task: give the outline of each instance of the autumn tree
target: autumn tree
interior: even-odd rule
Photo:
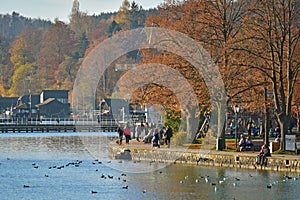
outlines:
[[[119,9],[116,17],[116,22],[120,24],[126,24],[126,20],[129,13],[130,6],[130,2],[127,0],[123,0],[122,4]]]
[[[10,79],[10,75],[12,74],[12,69],[10,66],[9,59],[9,55],[8,51],[9,47],[9,42],[5,38],[0,36],[0,92],[2,95],[6,94],[6,88],[8,88],[8,83]]]
[[[33,91],[34,88],[33,87],[34,82],[39,82],[39,80],[35,80],[34,77],[36,70],[34,66],[31,64],[28,63],[21,65],[15,70],[13,75],[12,78],[12,86],[10,89],[9,93],[14,95],[15,96],[21,96],[25,94],[27,94]]]
[[[239,43],[237,37],[241,29],[241,23],[246,5],[245,1],[238,1],[238,2],[222,0],[212,1],[208,0],[200,1],[195,1],[191,0],[183,3],[175,1],[167,1],[159,7],[159,16],[152,15],[147,21],[147,26],[156,26],[175,30],[186,34],[200,43],[210,54],[213,60],[218,66],[226,86],[227,93],[229,94],[229,100],[226,99],[227,97],[223,95],[218,97],[220,99],[231,101],[248,86],[238,88],[237,85],[238,79],[242,79],[241,75],[244,71],[239,67],[237,65],[237,55],[234,50],[235,46]],[[222,104],[209,105],[209,94],[202,84],[202,86],[198,89],[196,89],[199,101],[204,106],[213,108],[219,112],[226,109]],[[193,74],[189,79],[192,81],[194,86],[200,83],[199,78],[199,74],[192,72],[189,68],[184,69],[185,64],[181,61],[178,61],[178,70]],[[221,121],[225,116],[218,115],[219,126],[217,131],[217,135],[222,138],[224,143],[224,136],[225,132]],[[217,102],[217,98],[213,101]]]
[[[38,69],[42,78],[44,78],[46,82],[45,88],[53,88],[58,87],[57,82],[58,84],[58,79],[56,71],[57,71],[60,64],[65,60],[66,56],[72,57],[74,53],[74,44],[76,44],[74,37],[74,32],[70,30],[67,25],[60,21],[56,21],[51,28],[50,27],[42,41],[40,52],[38,54],[37,61]]]
[[[122,4],[117,13],[116,17],[115,22],[121,26],[121,28],[126,30],[138,28],[143,26],[145,22],[145,12],[142,7],[143,6],[139,6],[135,1],[132,1],[131,3],[127,0],[123,0]]]
[[[36,56],[39,51],[43,33],[43,30],[42,30],[38,28],[31,27],[27,27],[22,30],[22,31],[18,37],[16,38],[11,47],[9,50],[10,56],[10,60],[13,65],[14,73],[18,73],[21,72],[17,69],[20,67],[25,66],[28,64],[33,65],[36,61]],[[20,91],[17,91],[18,83],[23,80],[18,80],[18,78],[24,79],[23,78],[25,77],[18,75],[14,75],[12,79],[12,87],[10,90],[10,95],[15,95],[16,93],[15,92],[20,95]],[[33,73],[30,74],[33,75]],[[35,77],[30,77],[33,78]]]
[[[270,84],[268,86],[272,92],[272,98],[274,105],[274,112],[281,129],[281,134],[282,138],[281,143],[281,149],[285,151],[285,136],[288,132],[288,128],[292,113],[292,103],[298,74],[300,69],[299,54],[299,41],[300,37],[299,20],[299,1],[287,0],[258,1],[259,0],[251,2],[251,8],[247,20],[246,20],[249,34],[243,50],[246,51],[251,59],[260,61],[260,65],[250,66],[264,75]],[[259,44],[255,46],[250,44]]]

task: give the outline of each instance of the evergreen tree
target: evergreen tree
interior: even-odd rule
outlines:
[[[107,33],[108,31],[108,37],[110,37],[116,32],[120,31],[121,29],[120,25],[114,20],[109,27]]]
[[[89,41],[85,33],[82,33],[82,34],[79,38],[75,48],[74,59],[76,59],[83,58],[85,54],[85,52],[88,47],[90,42]]]

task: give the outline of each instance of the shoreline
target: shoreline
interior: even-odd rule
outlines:
[[[268,156],[267,166],[260,166],[255,163],[258,152],[231,152],[211,150],[201,149],[191,149],[180,147],[176,147],[166,148],[164,145],[160,148],[152,148],[151,144],[135,143],[131,140],[131,144],[125,144],[119,145],[115,143],[111,143],[109,146],[109,156],[113,159],[124,159],[136,161],[144,161],[166,163],[183,164],[187,164],[203,166],[220,167],[241,169],[260,170],[283,172],[291,172],[300,173],[300,155],[272,154],[270,158]]]

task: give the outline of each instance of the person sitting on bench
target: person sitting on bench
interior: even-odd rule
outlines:
[[[243,134],[241,134],[240,137],[239,145],[240,149],[241,152],[246,146],[246,142],[245,138]]]
[[[253,142],[250,135],[249,137],[248,135],[246,142],[246,149],[251,149],[253,146]]]

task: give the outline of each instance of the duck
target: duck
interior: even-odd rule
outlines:
[[[108,175],[109,180],[110,179],[113,179],[113,176]]]

